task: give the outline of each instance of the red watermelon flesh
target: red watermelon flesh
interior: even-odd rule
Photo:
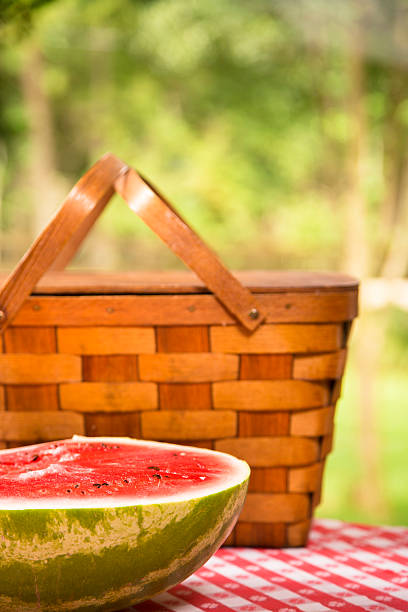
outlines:
[[[20,507],[71,507],[125,505],[132,503],[159,503],[163,500],[183,499],[184,493],[189,498],[221,487],[227,489],[232,457],[228,455],[191,447],[135,440],[129,441],[125,438],[86,438],[74,437],[73,439],[47,443],[3,451],[0,455],[0,508]]]

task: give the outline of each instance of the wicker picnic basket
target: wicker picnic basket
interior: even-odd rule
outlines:
[[[73,434],[128,436],[179,442],[228,452],[247,460],[252,469],[248,495],[240,520],[227,542],[232,545],[296,546],[305,544],[313,511],[319,502],[324,464],[332,445],[334,411],[343,374],[349,330],[357,311],[357,281],[344,275],[319,273],[248,272],[232,275],[163,198],[142,177],[110,153],[97,162],[71,191],[61,208],[4,283],[0,295],[0,410],[0,444],[4,447],[69,437]],[[195,273],[85,274],[62,272],[115,190]]]

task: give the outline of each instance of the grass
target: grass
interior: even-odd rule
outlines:
[[[383,369],[375,382],[375,392],[376,402],[374,418],[374,425],[378,441],[378,481],[367,482],[362,464],[364,460],[361,456],[361,439],[364,434],[359,423],[358,379],[355,364],[351,361],[345,375],[342,397],[337,404],[334,448],[326,463],[322,502],[316,511],[316,516],[335,518],[352,522],[361,522],[372,524],[408,525],[408,374],[401,370]],[[362,503],[363,494],[376,501],[372,504]]]

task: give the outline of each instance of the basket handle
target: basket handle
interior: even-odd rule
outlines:
[[[215,254],[199,237],[164,197],[158,193],[152,185],[132,169],[128,169],[115,180],[115,188],[129,206],[166,244],[186,265],[192,269],[208,288],[248,331],[255,330],[265,317],[254,295],[238,281],[235,277],[221,262]]]
[[[264,318],[255,298],[249,290],[243,287],[165,199],[138,174],[113,155],[107,154],[102,158],[81,178],[68,195],[58,212],[19,262],[4,284],[0,292],[0,333],[8,326],[45,272],[51,268],[62,269],[70,260],[113,194],[115,189],[122,196],[129,206],[204,282],[220,301],[242,324],[249,331],[255,330]]]
[[[22,258],[5,282],[0,291],[0,333],[4,331],[11,322],[44,273],[51,268],[62,269],[71,258],[75,251],[114,193],[113,183],[120,173],[127,170],[127,166],[121,161],[111,154],[106,154],[88,170],[86,174],[76,183],[53,218]]]

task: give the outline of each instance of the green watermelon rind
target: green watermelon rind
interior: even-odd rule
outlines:
[[[223,542],[234,526],[245,499],[249,474],[241,471],[241,481],[229,488],[188,500],[115,507],[0,510],[0,612],[15,610],[20,612],[39,611],[57,612],[68,611],[117,610],[148,598],[182,581],[207,561]]]

